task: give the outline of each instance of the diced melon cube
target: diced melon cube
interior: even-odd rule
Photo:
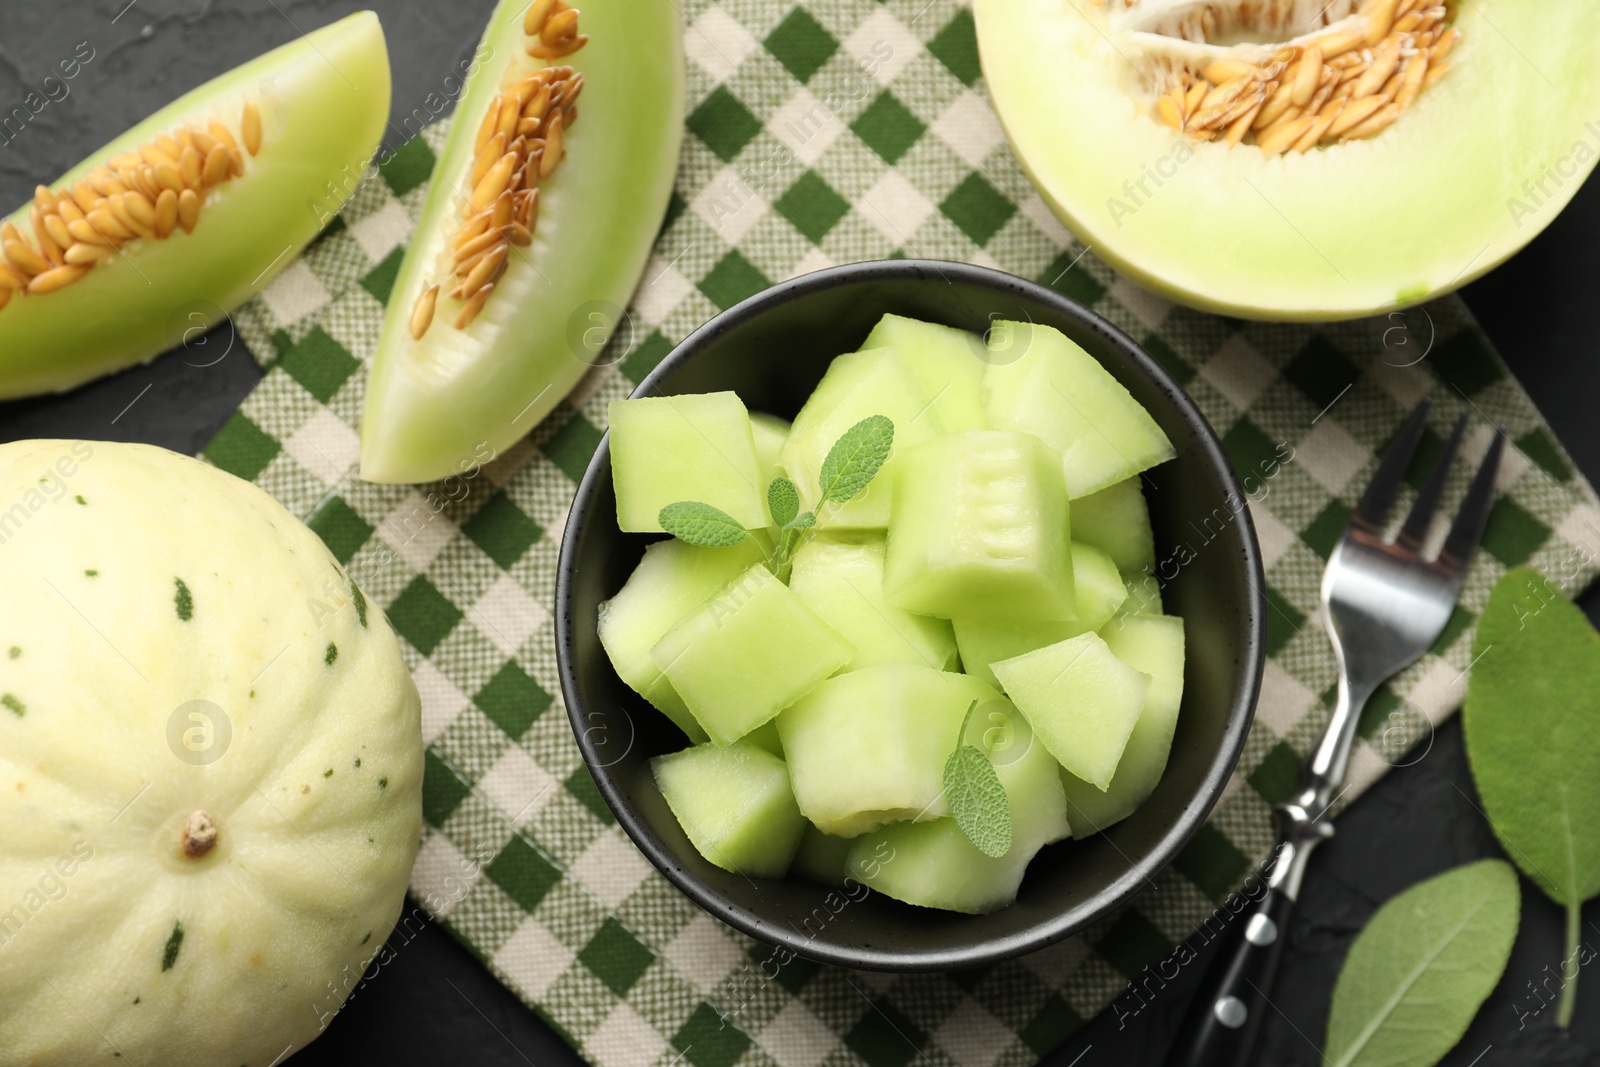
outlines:
[[[1102,791],[1107,789],[1143,706],[1151,678],[1118,659],[1099,635],[1088,633],[990,665],[1008,695],[1027,718],[1040,741],[1065,768]]]
[[[781,451],[790,431],[790,422],[763,412],[751,412],[750,416],[753,441],[760,473],[760,485],[763,498],[770,483],[784,473],[779,459]]]
[[[775,720],[770,720],[751,731],[741,739],[741,743],[753,745],[781,759],[784,755]]]
[[[802,547],[794,558],[790,586],[794,593],[856,648],[856,655],[844,669],[848,671],[885,663],[904,662],[946,670],[953,668],[956,654],[955,636],[948,621],[907,612],[888,604],[883,593],[885,544],[883,538],[864,535],[851,538],[816,536]]]
[[[1132,615],[1109,623],[1102,636],[1117,659],[1152,677],[1143,706],[1108,789],[1103,792],[1062,769],[1074,838],[1079,838],[1103,830],[1132,813],[1151,795],[1165,770],[1182,699],[1184,658],[1184,630],[1181,618],[1156,615]]]
[[[781,464],[799,489],[804,508],[817,510],[818,528],[881,529],[888,524],[891,495],[901,455],[918,444],[955,429],[968,428],[948,421],[951,415],[922,384],[912,368],[912,362],[896,349],[877,347],[837,358],[796,418],[781,454]],[[885,415],[894,425],[894,446],[882,469],[860,494],[846,503],[818,506],[820,474],[823,462],[837,440],[854,425],[873,415]]]
[[[1068,826],[1064,796],[1051,787],[1059,781],[1060,765],[1027,731],[1025,722],[1012,738],[1020,753],[990,752],[1011,806],[1012,846],[1005,856],[994,859],[975,848],[951,816],[921,823],[899,822],[857,838],[850,852],[846,873],[884,894],[907,903],[967,913],[987,913],[1013,902],[1030,862],[1044,844],[1066,837]],[[965,740],[982,747],[982,735],[995,733],[991,726],[974,722]]]
[[[1072,507],[1073,540],[1092,545],[1104,551],[1120,570],[1137,573],[1155,569],[1155,549],[1147,502],[1143,492],[1140,478],[1134,477],[1116,483],[1089,495],[1074,499]]]
[[[1097,630],[1113,617],[1127,597],[1127,589],[1115,564],[1108,555],[1096,547],[1075,540],[1072,546],[1072,552],[1077,622],[1085,630]],[[1076,502],[1074,507],[1074,528],[1076,528]]]
[[[806,827],[790,787],[788,771],[783,761],[755,746],[740,743],[724,748],[706,744],[651,760],[655,780],[668,805],[697,851],[708,861],[723,869],[752,877],[779,878],[786,874]]]
[[[962,720],[972,702],[1004,701],[998,692],[973,677],[907,664],[887,664],[838,675],[821,684],[778,717],[778,727],[801,811],[824,833],[848,838],[893,821],[932,818],[947,813],[942,796],[943,765],[956,743]]]
[[[598,637],[620,679],[664,713],[695,742],[706,741],[706,735],[651,656],[651,650],[675,624],[762,558],[760,548],[751,540],[730,548],[697,547],[674,539],[647,545],[642,559],[618,594],[599,605]]]
[[[1010,346],[1003,352],[996,352],[984,373],[984,400],[990,426],[1034,434],[1061,453],[1069,494],[1075,501],[1173,457],[1176,453],[1167,437],[1147,412],[1098,361],[1054,328],[1034,323],[998,323]]]
[[[767,526],[765,494],[748,414],[743,403],[733,391],[630,399],[611,402],[608,407],[611,458],[620,530],[627,532],[660,532],[659,511],[666,505],[681,501],[699,501],[720,509],[749,530]]]
[[[1070,547],[1068,504],[1058,459],[1038,438],[1025,434],[979,430],[946,435],[904,453],[896,481],[886,560],[885,589],[889,602],[910,612],[940,617],[1069,620],[1076,616]]]
[[[909,358],[912,370],[940,413],[942,421],[953,430],[960,428],[985,428],[987,424],[980,390],[987,354],[982,338],[967,331],[887,313],[877,324],[862,345],[862,349],[895,348]]]
[[[712,741],[727,746],[762,725],[849,661],[855,650],[761,564],[754,565],[674,626],[652,649],[652,657]]]
[[[990,665],[1067,639],[1089,631],[1078,623],[1042,620],[956,619],[952,621],[963,671],[1000,689],[1000,684]]]
[[[824,833],[808,823],[791,866],[792,873],[826,885],[835,886],[842,884],[846,876],[846,863],[853,844],[853,839],[835,837]]]

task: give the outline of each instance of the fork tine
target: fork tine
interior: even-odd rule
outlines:
[[[1380,462],[1358,504],[1351,521],[1352,526],[1364,526],[1372,532],[1381,534],[1396,493],[1424,431],[1426,418],[1431,406],[1431,398],[1425,397],[1398,431],[1394,440]]]
[[[1463,413],[1458,419],[1451,434],[1437,458],[1397,538],[1397,544],[1414,551],[1420,548],[1425,538],[1467,424],[1467,416]]]
[[[1439,563],[1458,574],[1464,572],[1472,557],[1480,540],[1493,502],[1495,482],[1504,446],[1505,434],[1498,431],[1464,499],[1459,513],[1446,539],[1439,557]]]

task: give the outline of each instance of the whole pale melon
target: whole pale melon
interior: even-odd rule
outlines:
[[[422,766],[419,700],[392,630],[312,532],[262,490],[202,463],[152,446],[28,440],[0,446],[0,975],[0,1065],[37,1067],[117,1062],[168,1067],[266,1067],[318,1036],[396,920],[419,841]]]

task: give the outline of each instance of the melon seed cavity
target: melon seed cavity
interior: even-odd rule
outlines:
[[[95,167],[69,187],[59,189],[37,186],[29,212],[32,234],[26,234],[9,221],[0,224],[0,309],[6,307],[13,295],[38,296],[57,291],[87,276],[96,266],[116,258],[124,245],[138,239],[165,240],[178,229],[193,233],[210,190],[245,173],[246,155],[255,156],[262,146],[262,118],[256,103],[245,103],[237,138],[222,121],[213,120],[205,131],[187,124]]]
[[[460,199],[461,223],[453,234],[444,269],[453,280],[426,287],[414,304],[409,325],[413,338],[420,340],[432,324],[441,294],[459,303],[452,323],[459,330],[467,329],[481,312],[508,264],[512,246],[529,246],[538,218],[539,182],[550,177],[565,157],[564,136],[577,119],[576,103],[585,79],[570,66],[548,66],[532,73],[497,95],[487,108],[477,133],[471,177]],[[563,59],[581,49],[589,38],[578,32],[578,12],[562,0],[534,0],[523,17],[529,56],[548,61]]]
[[[1326,6],[1295,0],[1174,5],[1158,0],[1094,0],[1145,31],[1133,35],[1145,51],[1146,68],[1154,61],[1163,90],[1154,107],[1161,122],[1197,140],[1253,145],[1269,156],[1372,137],[1392,125],[1421,92],[1431,86],[1452,67],[1447,58],[1459,38],[1446,0],[1335,0]],[[1249,31],[1251,20],[1273,22],[1283,27],[1316,23],[1315,28],[1281,44],[1218,45],[1211,42]]]

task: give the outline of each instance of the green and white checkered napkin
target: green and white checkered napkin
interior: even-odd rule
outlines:
[[[957,0],[686,0],[690,114],[677,196],[632,308],[637,327],[620,351],[524,442],[459,490],[364,485],[354,474],[365,366],[443,131],[437,127],[388,158],[326,235],[236,319],[244,339],[269,369],[262,383],[204,452],[213,463],[264,486],[320,533],[401,633],[424,705],[426,834],[412,889],[482,961],[597,1065],[777,1065],[1029,1064],[1054,1047],[1206,917],[1272,846],[1269,806],[1287,794],[1328,707],[1336,669],[1315,616],[1320,571],[1383,444],[1420,396],[1439,400],[1420,462],[1425,464],[1459,411],[1475,414],[1465,453],[1480,457],[1496,423],[1513,438],[1483,547],[1456,615],[1436,650],[1385,688],[1367,711],[1347,797],[1359,793],[1461,701],[1475,613],[1504,569],[1531,561],[1578,590],[1592,577],[1600,533],[1596,499],[1457,299],[1400,317],[1326,327],[1245,324],[1174,307],[1120,280],[1058,226],[1008,153],[982,88],[970,12]],[[903,255],[985,263],[1052,285],[1130,331],[1186,385],[1218,431],[1251,491],[1269,582],[1269,648],[1260,711],[1236,774],[1212,819],[1167,873],[1121,914],[1052,949],[975,974],[902,976],[854,974],[796,961],[765,981],[756,968],[768,951],[708,917],[655,873],[613,822],[578,756],[559,697],[551,620],[558,543],[574,487],[601,436],[607,401],[622,397],[687,333],[713,314],[771,283],[830,263]],[[1282,445],[1294,458],[1261,478]]]

